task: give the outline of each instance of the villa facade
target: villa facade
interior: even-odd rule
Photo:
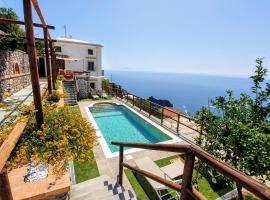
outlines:
[[[59,70],[70,70],[74,72],[80,73],[82,75],[75,75],[78,77],[82,76],[86,77],[84,85],[88,86],[95,90],[101,90],[102,86],[102,81],[104,73],[102,69],[102,45],[90,43],[86,41],[81,40],[73,39],[69,37],[61,37],[56,39],[55,45],[56,57],[56,62]]]

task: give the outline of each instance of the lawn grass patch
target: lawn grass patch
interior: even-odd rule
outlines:
[[[93,152],[91,155],[91,160],[84,162],[79,162],[75,161],[74,163],[74,167],[75,173],[76,183],[78,183],[91,179],[95,178],[99,176],[100,176],[96,162],[94,158]]]
[[[129,169],[126,169],[125,172],[126,175],[137,197],[138,197],[143,200],[150,200],[142,187],[138,181],[136,177],[133,172]]]

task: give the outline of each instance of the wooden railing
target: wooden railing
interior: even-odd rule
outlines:
[[[150,101],[146,99],[144,99],[125,90],[119,85],[115,84],[116,83],[111,83],[109,88],[104,88],[108,94],[119,98],[120,99],[133,106],[136,106],[141,112],[142,110],[147,113],[147,117],[151,118],[151,116],[154,116],[159,121],[161,125],[166,127],[167,128],[172,129],[178,133],[180,129],[180,125],[182,125],[199,133],[199,134],[203,134],[203,130],[201,126],[197,123],[197,120],[190,116],[182,112],[169,108],[160,105]],[[169,123],[164,123],[164,119],[168,119],[176,123],[176,127],[168,126]],[[181,121],[182,118],[189,122],[190,123],[185,123]]]
[[[135,172],[143,175],[154,180],[171,188],[181,193],[181,200],[185,200],[190,197],[201,200],[206,198],[192,187],[192,176],[194,165],[195,157],[206,163],[226,177],[234,181],[258,197],[264,200],[270,200],[270,189],[251,178],[238,171],[224,162],[211,155],[200,148],[194,145],[186,144],[156,144],[136,143],[116,142],[112,142],[113,145],[117,145],[120,147],[119,156],[119,172],[118,181],[120,185],[122,185],[123,177],[123,168],[125,167],[130,169]],[[185,160],[184,171],[181,185],[177,185],[177,184],[155,175],[150,172],[146,171],[133,166],[123,161],[124,147],[129,147],[145,149],[163,151],[182,153],[185,153]]]

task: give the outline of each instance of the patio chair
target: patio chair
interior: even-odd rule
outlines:
[[[93,88],[90,88],[90,96],[94,99],[99,99],[99,97],[96,92]]]
[[[173,175],[173,173],[166,174],[162,169],[158,167],[156,163],[148,157],[143,157],[145,158],[140,158],[135,160],[135,163],[137,167],[146,171],[148,171],[156,175],[171,181],[174,182],[179,183],[183,180],[173,180],[170,176],[180,177],[183,172],[183,170],[181,173],[181,168],[178,167],[175,171],[175,175]],[[180,194],[174,190],[168,190],[168,187],[147,177],[146,178],[147,180],[152,187],[155,191],[159,199],[162,200],[162,199],[171,195],[171,199],[178,198],[180,197]],[[175,167],[176,167],[177,163],[173,163],[165,167],[168,167],[172,165],[174,166],[165,170],[167,173]]]
[[[108,97],[108,96],[105,91],[102,90],[98,92],[99,97],[102,98],[107,99]]]

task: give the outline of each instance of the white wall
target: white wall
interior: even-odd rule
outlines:
[[[65,61],[65,69],[69,70],[84,71],[88,71],[88,61],[92,61],[95,63],[94,66],[95,71],[90,71],[92,76],[101,76],[102,74],[102,61],[101,63],[102,56],[101,58],[102,50],[102,46],[87,44],[83,44],[59,41],[57,41],[56,43],[55,41],[55,46],[61,46],[61,52],[55,52],[58,54],[64,55],[68,55],[71,59],[75,58],[76,59],[81,59],[77,61],[71,60],[69,61]],[[93,55],[88,55],[88,49],[93,49]]]

